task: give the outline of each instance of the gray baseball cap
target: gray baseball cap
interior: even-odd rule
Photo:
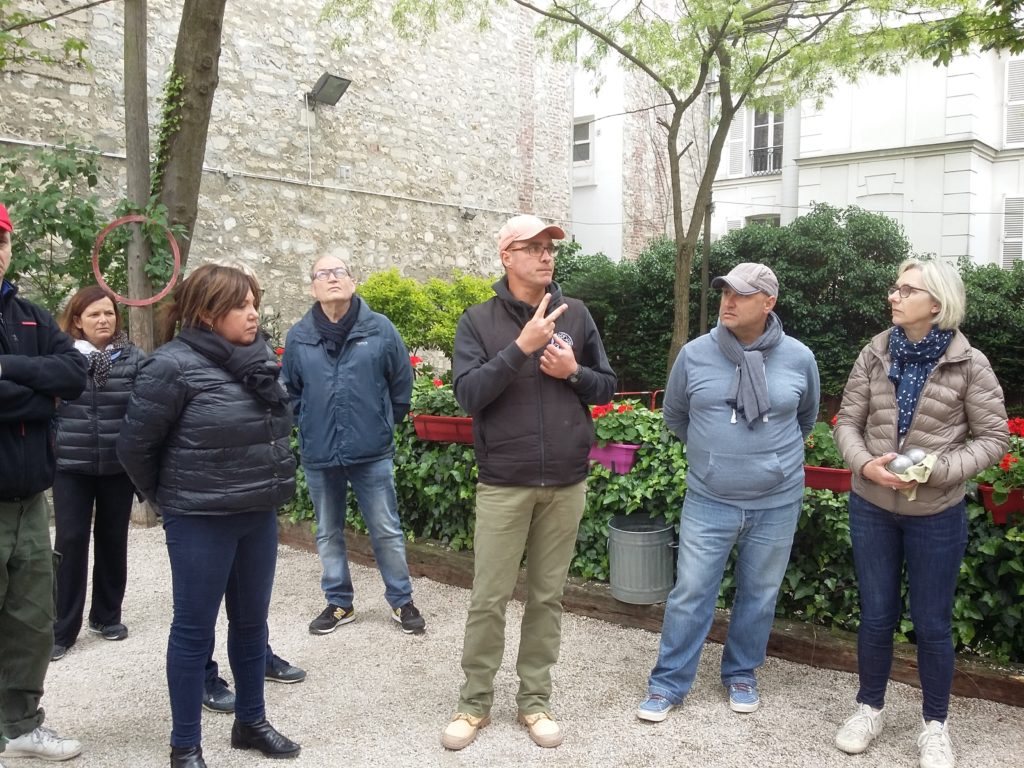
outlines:
[[[778,297],[779,287],[777,277],[769,267],[756,263],[739,263],[727,275],[715,277],[711,282],[712,288],[719,289],[727,285],[738,295],[750,295],[758,292],[762,292],[769,296]]]

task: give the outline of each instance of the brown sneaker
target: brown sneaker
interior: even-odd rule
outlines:
[[[531,738],[539,747],[550,748],[557,747],[562,743],[563,737],[562,730],[551,714],[547,712],[528,714],[519,713],[518,721],[528,729]]]
[[[478,717],[466,713],[458,712],[443,730],[441,740],[442,746],[450,750],[461,750],[473,742],[479,730],[490,723],[490,715],[485,715]]]

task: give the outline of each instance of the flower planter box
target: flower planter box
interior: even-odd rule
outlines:
[[[637,444],[609,443],[602,447],[595,444],[589,454],[590,460],[597,461],[612,471],[619,474],[625,474],[630,471],[636,460],[636,453],[641,446]]]
[[[990,514],[994,523],[1000,525],[1008,525],[1008,516],[1011,514],[1024,512],[1024,489],[1015,489],[1010,491],[1007,499],[1001,504],[994,504],[993,495],[994,490],[992,486],[983,484],[978,486],[983,505]]]
[[[415,431],[420,439],[425,441],[448,442],[468,444],[473,444],[472,417],[441,416],[424,414],[414,414],[413,419]]]
[[[851,491],[852,483],[852,471],[845,468],[830,468],[804,465],[806,487],[822,490],[829,490],[839,493]]]

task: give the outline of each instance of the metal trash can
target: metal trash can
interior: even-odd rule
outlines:
[[[663,517],[651,518],[641,513],[627,516],[620,515],[613,517],[609,524],[609,538],[608,547],[611,593],[619,601],[634,604],[653,604],[665,601],[674,584],[676,549],[674,545],[674,526],[667,523]]]

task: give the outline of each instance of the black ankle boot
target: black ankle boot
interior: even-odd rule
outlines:
[[[231,736],[231,747],[238,749],[257,749],[269,758],[293,758],[298,756],[301,747],[277,731],[264,719],[258,723],[249,725],[241,723],[236,719],[233,724]]]
[[[206,764],[203,758],[201,746],[197,746],[190,747],[171,747],[170,764],[170,768],[207,768]]]

